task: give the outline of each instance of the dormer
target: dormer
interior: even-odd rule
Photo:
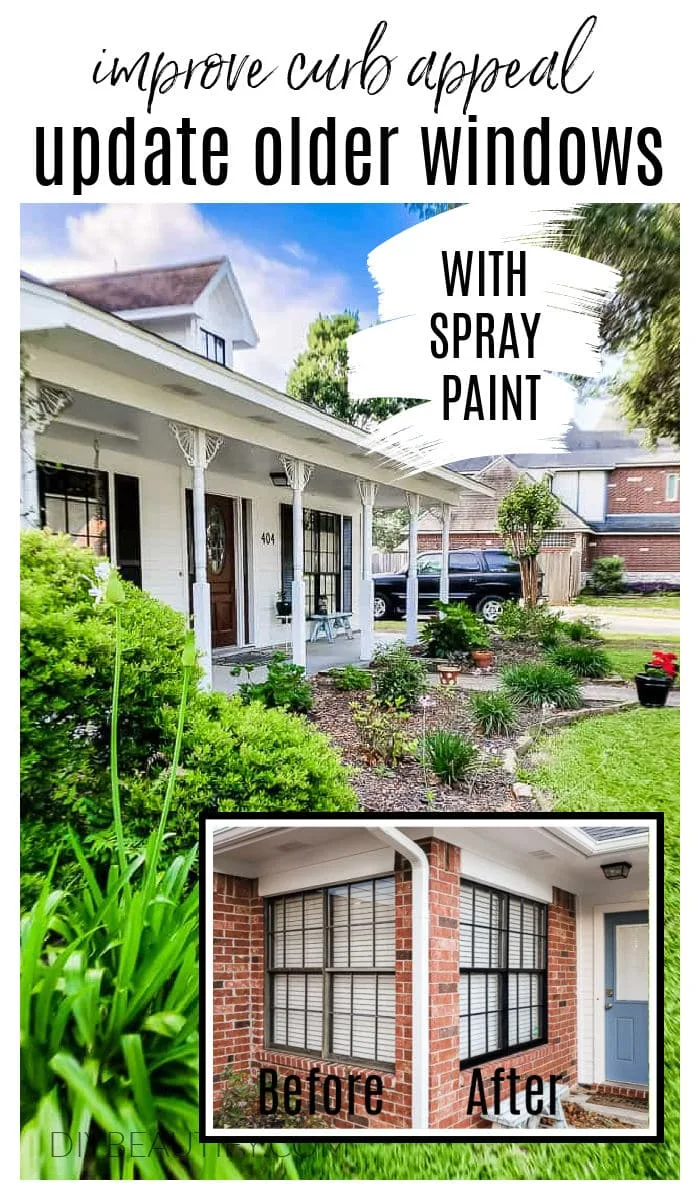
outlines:
[[[228,258],[218,258],[203,262],[139,269],[78,278],[52,281],[51,286],[76,298],[157,334],[228,368],[233,368],[235,352],[258,345],[258,336]]]

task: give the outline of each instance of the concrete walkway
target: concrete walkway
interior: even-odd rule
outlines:
[[[614,703],[637,701],[636,685],[627,683],[617,683],[600,681],[581,681],[581,690],[584,700],[593,702]],[[497,672],[480,674],[463,674],[458,677],[457,685],[467,691],[493,691],[500,685],[500,678]],[[667,701],[667,707],[680,707],[680,689],[670,691]]]

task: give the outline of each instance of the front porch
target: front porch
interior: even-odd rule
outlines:
[[[264,680],[270,655],[275,650],[284,651],[287,657],[291,657],[291,643],[287,642],[260,652],[253,649],[226,648],[212,652],[212,689],[228,694],[234,693],[242,680],[257,682]],[[361,657],[360,639],[357,633],[351,641],[340,635],[331,643],[326,641],[306,642],[306,673],[311,677],[335,667],[342,667],[350,665],[365,666],[370,661]],[[404,639],[400,633],[375,634],[375,649]],[[241,677],[231,677],[231,669],[235,665],[252,667],[249,674],[246,670]]]

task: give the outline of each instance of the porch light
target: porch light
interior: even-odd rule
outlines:
[[[606,878],[610,880],[614,879],[625,878],[629,875],[631,868],[631,864],[627,862],[616,862],[602,865],[601,868]]]
[[[278,472],[270,472],[270,479],[274,487],[288,487],[289,485],[286,473],[283,471]]]

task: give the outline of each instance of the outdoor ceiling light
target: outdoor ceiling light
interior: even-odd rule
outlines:
[[[279,472],[271,472],[269,477],[273,485],[277,487],[289,487],[286,473],[283,471]]]
[[[631,868],[631,864],[627,862],[616,862],[600,866],[606,878],[611,880],[614,879],[625,878],[629,875]]]

